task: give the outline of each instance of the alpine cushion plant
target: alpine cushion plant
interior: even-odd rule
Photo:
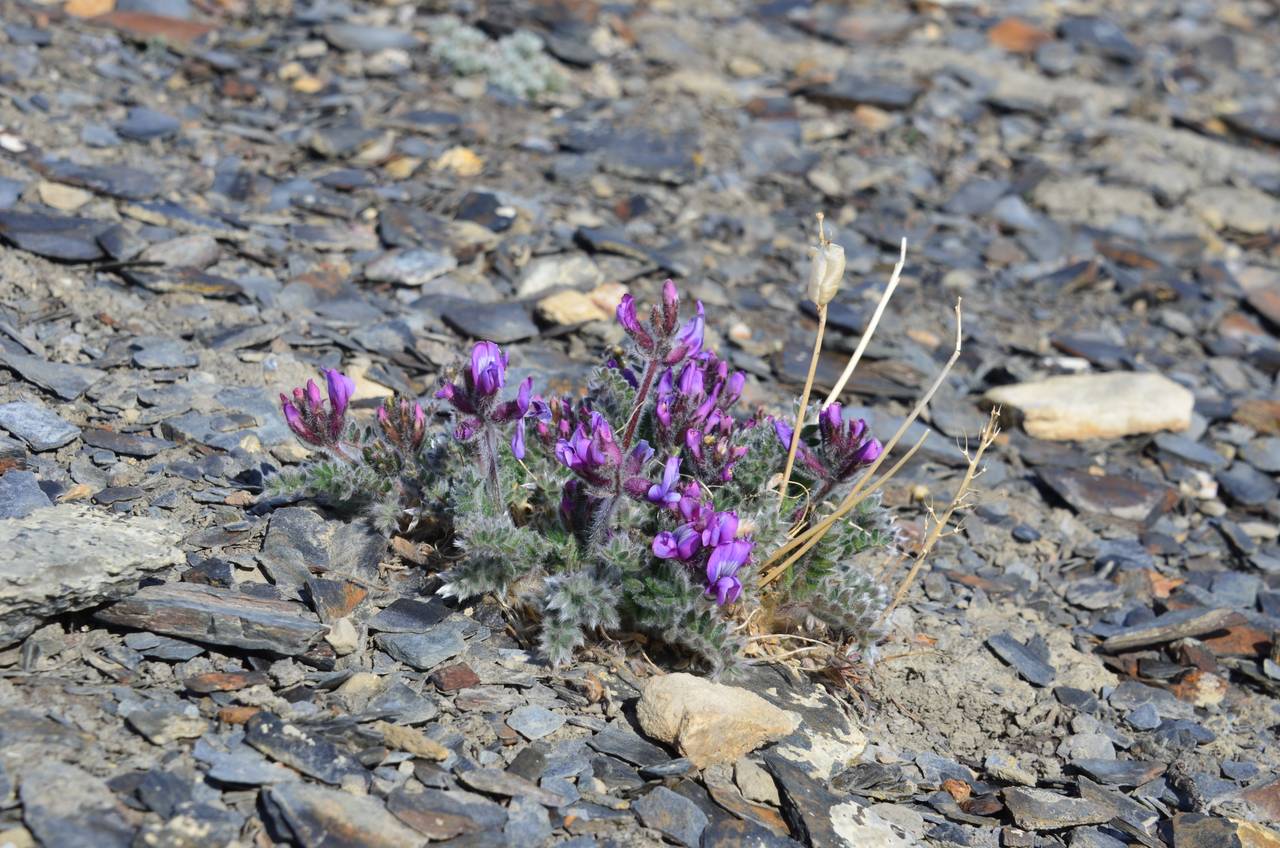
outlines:
[[[296,435],[328,456],[276,478],[276,490],[320,498],[338,507],[364,510],[382,530],[428,540],[437,554],[437,593],[462,600],[489,594],[502,604],[519,632],[529,632],[548,661],[561,665],[601,629],[641,634],[720,673],[743,656],[747,634],[801,628],[856,650],[874,645],[890,593],[871,567],[898,552],[894,519],[875,497],[857,496],[887,451],[862,420],[848,417],[838,402],[816,409],[816,423],[796,434],[791,423],[738,409],[746,379],[705,346],[705,309],[699,302],[689,311],[670,279],[646,316],[632,295],[623,296],[616,317],[631,342],[630,350],[603,363],[579,396],[542,398],[529,377],[508,392],[509,355],[493,341],[476,341],[458,375],[439,384],[433,416],[414,399],[391,398],[377,411],[376,425],[362,428],[346,419],[353,385],[337,371],[327,371],[328,405],[314,382],[281,398],[283,413]],[[794,451],[797,485],[783,492],[779,483],[789,450]]]

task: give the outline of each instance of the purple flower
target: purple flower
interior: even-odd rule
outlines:
[[[634,297],[629,293],[622,296],[616,311],[618,321],[648,361],[675,365],[686,357],[697,353],[701,348],[704,336],[705,316],[703,305],[699,302],[696,308],[696,315],[679,328],[679,293],[673,281],[669,279],[663,284],[661,305],[653,307],[647,322],[642,321]]]
[[[655,434],[658,445],[669,452],[684,447],[697,452],[691,441],[691,431],[699,431],[695,439],[701,438],[709,427],[720,427],[720,435],[728,436],[732,430],[732,420],[726,412],[740,398],[746,375],[739,372],[730,375],[728,365],[708,350],[687,360],[677,372],[669,367],[659,378],[656,387],[655,417],[656,421]],[[721,413],[713,425],[708,423],[717,412]]]
[[[690,525],[686,524],[678,527],[673,531],[665,531],[658,533],[652,544],[652,548],[654,555],[661,559],[676,559],[687,562],[692,559],[702,545],[699,532]]]
[[[292,390],[292,399],[280,393],[282,412],[290,429],[302,440],[317,447],[338,448],[345,425],[345,413],[355,389],[354,382],[336,370],[328,369],[324,373],[328,391],[328,410],[319,387],[314,380],[309,379],[305,387]]]
[[[555,450],[555,457],[564,465],[590,485],[607,489],[612,483],[622,459],[621,450],[614,439],[613,432],[604,418],[599,412],[592,412],[588,424],[580,423],[570,438],[558,440]]]
[[[661,482],[649,486],[646,495],[649,501],[668,507],[673,507],[680,502],[681,496],[676,488],[680,478],[680,469],[681,461],[679,456],[671,456],[666,461]]]
[[[676,335],[675,344],[666,357],[666,364],[671,365],[677,364],[686,357],[697,355],[701,350],[704,341],[705,323],[705,315],[703,303],[699,300],[696,304],[696,314],[680,330]]]
[[[516,422],[511,441],[511,448],[517,459],[523,459],[525,455],[525,422],[528,417],[537,420],[549,419],[551,414],[548,405],[540,399],[532,395],[533,377],[528,377],[521,383],[516,399],[499,405],[490,419],[497,423]]]
[[[651,352],[654,347],[654,341],[652,337],[639,321],[635,299],[629,292],[622,296],[616,311],[617,320],[627,334],[631,336],[641,350],[645,352]]]
[[[469,389],[485,397],[495,395],[505,384],[506,368],[508,364],[508,357],[496,343],[489,341],[481,341],[476,343],[472,349],[470,366],[467,376]]]
[[[741,594],[742,585],[736,575],[749,559],[754,543],[748,539],[732,541],[716,546],[708,559],[706,568],[707,594],[714,594],[718,606],[733,602]]]
[[[797,459],[819,479],[829,482],[838,482],[846,480],[863,467],[878,459],[883,449],[879,441],[869,436],[867,423],[862,419],[844,419],[841,403],[832,403],[820,411],[818,418],[819,446],[814,450],[801,439],[797,449]],[[774,427],[780,442],[789,447],[793,429],[783,421],[774,421]]]
[[[703,544],[709,547],[714,547],[733,540],[737,535],[739,523],[736,513],[732,511],[714,513],[701,535]]]

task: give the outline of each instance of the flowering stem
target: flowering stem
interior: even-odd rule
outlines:
[[[598,550],[607,540],[610,522],[621,498],[619,477],[615,487],[615,492],[606,499],[592,519],[592,524],[589,535],[588,545],[591,550]]]
[[[818,306],[818,326],[808,371],[791,438],[780,491],[780,499],[785,500],[800,438],[801,431],[814,379],[827,319],[827,305]]]
[[[621,449],[625,455],[630,447],[648,395],[654,380],[660,363],[658,357],[653,357],[649,362],[642,382],[636,394],[632,409],[629,415],[623,437]]]
[[[481,448],[481,460],[485,467],[487,482],[491,496],[496,507],[501,507],[503,503],[498,468],[498,456],[495,435],[495,427],[486,421],[482,428],[480,444]]]

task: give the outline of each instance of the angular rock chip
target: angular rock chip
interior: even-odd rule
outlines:
[[[290,838],[302,848],[421,848],[424,844],[423,836],[403,824],[376,799],[300,782],[276,784],[263,796],[269,819],[282,832],[277,835],[283,839]]]
[[[32,450],[38,452],[56,449],[71,442],[81,434],[80,428],[62,419],[58,414],[41,404],[27,401],[15,401],[0,405],[0,427],[26,442]]]
[[[0,648],[28,636],[44,619],[121,597],[131,592],[143,576],[184,562],[183,554],[175,545],[180,535],[179,531],[155,519],[115,517],[82,505],[65,504],[31,513],[27,518],[0,520],[0,549],[7,552],[0,560]]]
[[[245,726],[245,742],[269,757],[318,780],[340,786],[345,778],[354,777],[361,782],[367,780],[367,772],[362,766],[331,743],[317,737],[271,713],[263,711],[251,717]]]
[[[136,828],[130,821],[130,815],[103,781],[75,766],[55,761],[36,762],[24,769],[20,777],[19,795],[23,808],[23,820],[42,845],[63,848],[131,848]]]
[[[0,347],[0,364],[16,372],[25,380],[52,392],[65,400],[75,400],[99,380],[106,376],[106,372],[95,368],[79,365],[51,362],[37,357],[9,352]]]
[[[708,823],[708,817],[698,806],[688,799],[663,786],[659,786],[631,804],[644,826],[658,831],[670,840],[689,848],[697,848],[701,843],[702,834]]]
[[[95,617],[106,623],[155,632],[195,641],[294,656],[307,653],[323,636],[327,628],[303,606],[293,602],[257,597],[231,590],[191,583],[175,583],[144,587],[133,595],[98,612]]]

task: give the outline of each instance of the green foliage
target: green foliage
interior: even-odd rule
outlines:
[[[532,99],[563,89],[565,79],[556,62],[546,54],[542,40],[532,32],[518,31],[493,42],[482,32],[449,15],[433,19],[427,26],[432,36],[429,51],[432,58],[445,64],[456,74],[462,76],[483,75],[495,88],[517,97]]]

